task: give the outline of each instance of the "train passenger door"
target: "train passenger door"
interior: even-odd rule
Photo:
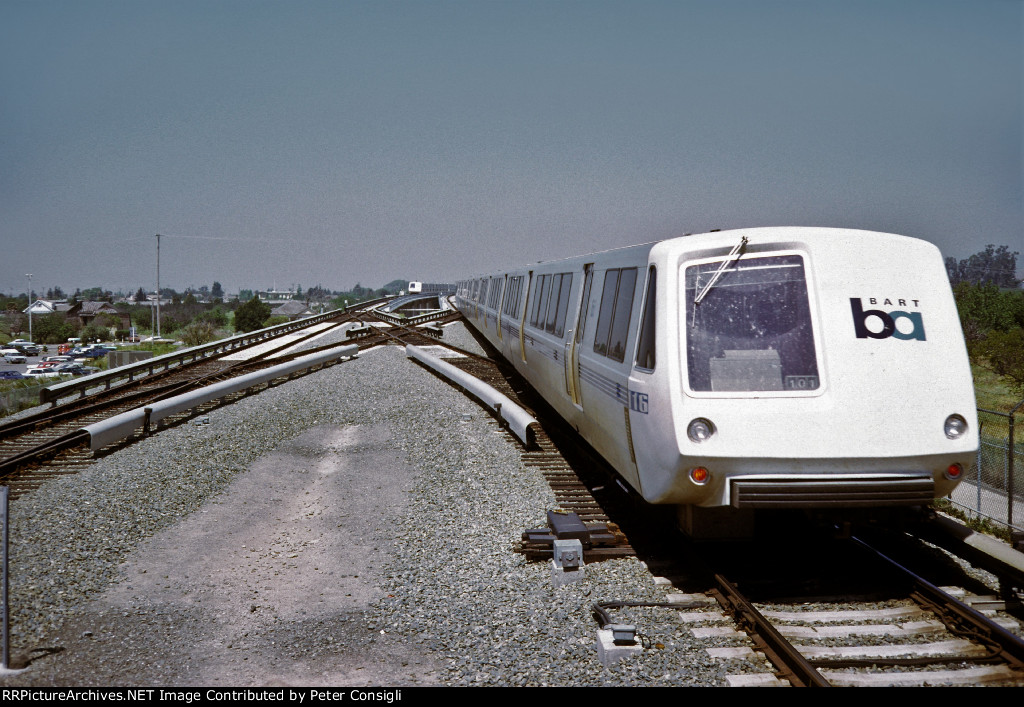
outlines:
[[[502,310],[504,305],[504,301],[507,297],[508,285],[508,276],[507,273],[504,277],[504,282],[501,288],[501,295],[498,300],[497,307],[497,335],[499,343],[503,341],[502,322]]]
[[[657,271],[654,265],[649,265],[648,274],[634,358],[628,380],[629,408],[626,419],[627,444],[633,464],[639,468],[646,466],[644,459],[650,457],[651,449],[657,446],[650,438],[656,425],[651,423],[651,418],[657,419],[665,416],[667,404],[665,400],[654,394],[656,389],[654,381],[657,363],[656,353],[657,321]],[[642,476],[638,474],[638,482],[642,486]]]
[[[566,351],[565,360],[567,393],[575,406],[582,408],[582,399],[580,385],[579,358],[579,349],[581,344],[585,326],[593,276],[593,264],[585,264],[582,294],[575,325],[565,345]]]
[[[527,362],[525,343],[525,323],[528,311],[530,307],[530,294],[532,291],[532,280],[533,272],[529,271],[526,279],[525,300],[519,322],[519,341],[520,357],[523,363]]]

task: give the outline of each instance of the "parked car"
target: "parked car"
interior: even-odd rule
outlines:
[[[86,375],[90,375],[99,371],[102,370],[96,367],[84,366],[78,363],[72,363],[59,364],[55,370],[62,375],[73,375],[77,376]]]
[[[24,363],[28,360],[23,353],[16,349],[4,349],[0,351],[0,355],[6,363],[16,364],[20,363]]]
[[[27,369],[25,373],[26,377],[33,378],[60,378],[61,373],[50,367],[38,367],[34,366]]]
[[[40,347],[33,342],[17,341],[15,342],[10,342],[10,346],[16,349],[27,356],[35,356],[40,354]]]
[[[91,348],[75,354],[74,360],[81,362],[105,356],[110,352],[106,349],[100,348]]]
[[[41,362],[49,362],[64,363],[72,361],[72,357],[64,355],[59,355],[57,356],[48,356],[41,359]]]
[[[17,371],[11,370],[0,371],[0,380],[20,380],[26,378],[23,374]]]

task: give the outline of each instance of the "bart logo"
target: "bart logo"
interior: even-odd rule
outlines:
[[[878,309],[863,310],[860,298],[850,298],[854,327],[857,338],[885,339],[891,337],[902,340],[926,340],[922,314],[918,312],[910,312],[899,310],[895,310],[888,312]],[[878,332],[872,331],[867,327],[866,323],[871,317],[875,317],[882,323],[882,330]],[[902,332],[897,328],[896,321],[901,318],[908,319],[913,328],[908,332]],[[869,304],[873,305],[877,303],[876,298],[869,298]],[[898,300],[899,305],[905,305],[906,300]],[[892,300],[886,299],[884,304],[892,304]]]

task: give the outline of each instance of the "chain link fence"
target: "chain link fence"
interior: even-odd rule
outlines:
[[[1024,534],[1024,444],[1021,439],[1021,431],[1015,429],[1015,414],[1023,402],[1010,413],[1004,413],[979,409],[980,446],[976,462],[951,496],[951,500],[968,516],[987,520],[1006,529],[1013,535]]]
[[[39,405],[39,392],[41,388],[46,386],[35,384],[25,387],[14,387],[4,390],[0,390],[0,419],[4,416],[12,414],[21,410]]]

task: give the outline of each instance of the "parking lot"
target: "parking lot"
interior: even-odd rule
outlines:
[[[0,345],[0,352],[13,352],[10,358],[0,355],[0,380],[14,378],[8,372],[14,372],[25,378],[56,378],[51,369],[55,369],[62,364],[65,369],[69,366],[76,366],[71,370],[62,370],[68,375],[83,375],[98,370],[96,363],[107,355],[98,344],[87,352],[83,352],[77,349],[62,355],[58,353],[58,346],[36,346],[40,350],[35,354],[21,346],[15,351],[16,342],[6,345]],[[40,367],[45,367],[46,373],[41,376],[39,372]],[[60,357],[57,362],[52,359]]]

